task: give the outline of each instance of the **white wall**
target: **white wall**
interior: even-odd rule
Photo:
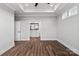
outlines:
[[[69,48],[79,54],[79,14],[72,16],[67,18],[63,20],[62,21],[61,16],[59,17],[58,24],[58,37],[60,42],[64,44]]]
[[[0,5],[0,54],[4,53],[6,51],[12,47],[14,46],[14,13],[8,9],[6,8],[5,7],[5,6]]]
[[[24,40],[29,40],[30,32],[30,27],[29,23],[30,23],[34,22],[35,24],[35,22],[38,23],[39,23],[40,28],[39,32],[40,30],[41,39],[44,40],[54,40],[58,38],[56,38],[56,34],[57,22],[56,17],[52,16],[35,16],[37,17],[33,16],[27,16],[25,17],[16,17],[16,23],[19,22],[20,22],[21,28],[21,39]],[[18,32],[16,35],[17,37]],[[17,39],[18,38],[14,39],[17,40]],[[16,24],[16,26],[17,26],[17,25]]]

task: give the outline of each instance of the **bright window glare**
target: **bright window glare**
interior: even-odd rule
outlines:
[[[69,10],[64,12],[62,15],[62,20],[70,16],[76,15],[77,13],[77,9],[78,11],[77,6],[72,7],[74,8],[69,9]]]
[[[75,6],[69,10],[69,16],[71,16],[77,14],[77,6]]]

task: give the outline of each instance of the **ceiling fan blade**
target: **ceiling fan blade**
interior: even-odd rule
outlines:
[[[37,7],[38,3],[35,3],[35,7]]]

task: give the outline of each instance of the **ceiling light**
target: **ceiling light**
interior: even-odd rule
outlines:
[[[52,7],[53,7],[53,4],[49,5]]]
[[[30,6],[27,4],[25,4],[25,6]]]

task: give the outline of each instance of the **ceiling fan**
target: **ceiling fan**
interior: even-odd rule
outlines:
[[[39,6],[38,5],[38,3],[35,3],[35,7]],[[46,3],[49,4],[51,3]]]
[[[39,6],[38,5],[38,3],[35,3],[35,7]]]

